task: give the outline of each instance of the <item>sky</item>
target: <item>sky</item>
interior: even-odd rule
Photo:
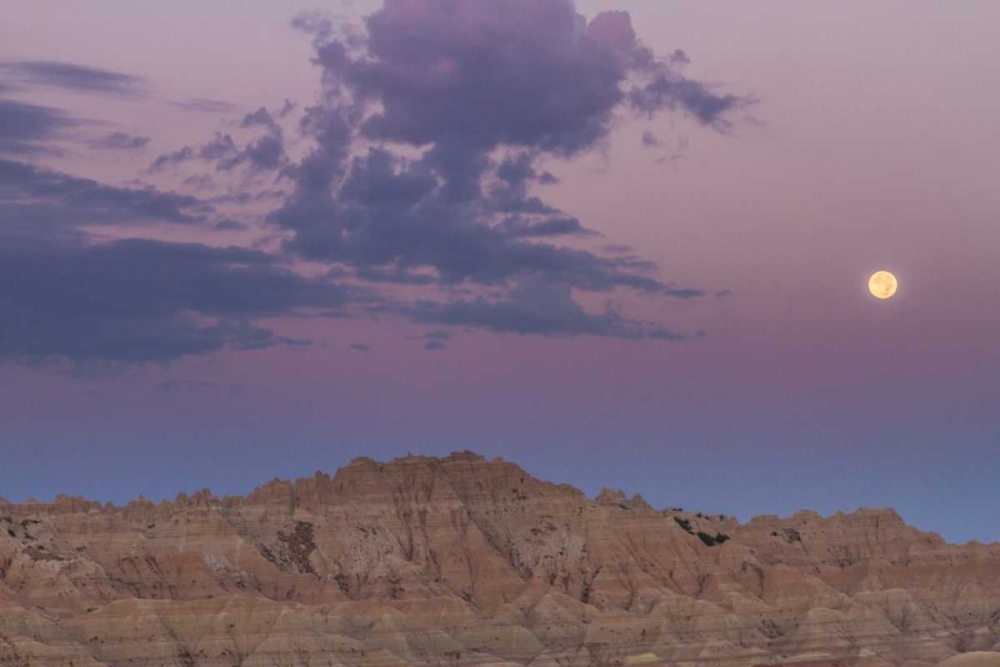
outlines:
[[[990,0],[826,3],[572,0],[267,2],[109,0],[51,9],[33,2],[6,13],[0,29],[0,497],[14,501],[68,494],[121,503],[141,495],[156,500],[207,487],[219,495],[245,493],[268,480],[335,470],[359,455],[381,459],[468,449],[516,462],[537,476],[596,493],[604,486],[641,494],[654,505],[739,516],[893,506],[910,523],[958,542],[1000,540],[1000,516],[993,512],[1000,459],[1000,193],[999,66],[995,43],[1000,7]],[[898,294],[884,302],[867,294],[867,277],[882,268],[898,276]]]

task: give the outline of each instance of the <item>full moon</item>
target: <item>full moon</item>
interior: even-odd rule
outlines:
[[[878,299],[888,299],[896,293],[898,285],[897,279],[892,273],[883,270],[878,271],[871,275],[868,282],[868,287],[871,294]]]

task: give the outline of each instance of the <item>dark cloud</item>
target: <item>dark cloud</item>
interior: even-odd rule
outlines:
[[[283,141],[280,135],[267,134],[247,144],[239,154],[221,166],[225,169],[231,169],[241,164],[249,164],[252,169],[265,171],[278,169],[284,162],[285,153]]]
[[[661,163],[683,159],[686,155],[689,149],[690,143],[686,137],[680,137],[669,146],[667,146],[669,152],[657,158],[656,162]]]
[[[279,118],[283,118],[287,116],[291,113],[296,109],[298,105],[290,100],[286,98],[283,103],[280,109],[278,110],[277,115]]]
[[[587,313],[572,297],[570,285],[545,282],[525,282],[518,285],[505,297],[497,299],[478,298],[453,300],[442,303],[424,301],[405,309],[410,317],[419,322],[481,328],[485,328],[496,332],[568,337],[587,335],[610,337],[634,340],[653,339],[672,341],[686,341],[690,336],[655,325],[624,318],[616,309],[608,308],[598,314]]]
[[[203,190],[210,189],[215,185],[214,180],[209,174],[202,174],[198,175],[193,175],[184,179],[182,184],[198,190]]]
[[[233,203],[244,205],[254,202],[282,199],[286,196],[285,190],[271,189],[263,189],[252,188],[246,189],[232,190],[226,194],[211,197],[208,201],[215,203]]]
[[[371,350],[370,346],[366,344],[358,342],[351,342],[348,347],[352,350],[359,352],[366,352]]]
[[[142,189],[117,187],[20,162],[0,159],[0,236],[23,235],[38,237],[62,232],[86,224],[132,224],[147,221],[155,221],[188,224],[203,222],[211,211],[209,206],[197,198],[147,187]]]
[[[438,283],[437,277],[403,269],[397,267],[387,268],[360,266],[355,269],[353,276],[359,279],[372,282],[389,283],[401,285],[433,285]]]
[[[134,150],[146,147],[150,141],[150,137],[132,135],[121,132],[115,132],[98,139],[90,142],[89,145],[95,148],[129,150]]]
[[[74,120],[64,112],[58,109],[6,99],[0,99],[0,154],[26,155],[35,153],[44,152],[48,150],[43,142],[57,137],[59,132],[76,124]]]
[[[382,212],[379,207],[354,204],[337,204],[326,207],[329,223],[302,227],[286,247],[309,259],[338,261],[359,266],[368,271],[376,268],[410,271],[432,267],[443,284],[455,284],[468,280],[476,283],[499,285],[518,276],[535,275],[569,282],[583,289],[606,290],[621,286],[652,292],[667,292],[667,285],[635,270],[645,268],[633,260],[602,257],[587,251],[523,240],[519,235],[520,231],[467,222],[474,213],[435,199],[416,206]]]
[[[52,61],[15,61],[0,63],[0,71],[14,81],[20,83],[56,87],[77,92],[130,96],[140,95],[146,92],[146,82],[140,77],[82,65]]]
[[[636,261],[600,256],[587,251],[534,242],[528,238],[585,232],[581,225],[552,208],[541,220],[495,217],[496,206],[488,196],[457,203],[452,194],[441,191],[439,174],[423,160],[409,161],[399,159],[380,148],[352,159],[336,200],[327,187],[305,188],[300,177],[298,191],[270,220],[296,231],[286,248],[308,259],[344,262],[373,275],[373,269],[388,269],[391,273],[433,269],[441,283],[454,284],[467,280],[482,284],[500,284],[518,276],[541,275],[586,289],[605,290],[620,286],[667,294],[665,284],[643,273],[652,267]],[[316,168],[330,169],[340,162],[323,160],[324,152],[315,159]],[[309,157],[302,168],[313,170]]]
[[[559,210],[546,204],[540,198],[529,195],[529,187],[535,183],[550,184],[557,180],[547,172],[540,173],[536,171],[534,163],[535,156],[527,152],[508,154],[497,166],[494,172],[497,181],[490,187],[488,195],[490,203],[495,210],[503,213],[558,214]]]
[[[231,136],[217,133],[213,139],[199,146],[185,146],[177,150],[161,155],[154,159],[149,168],[149,172],[157,172],[195,159],[207,162],[217,162],[222,163],[236,158],[240,152]]]
[[[228,102],[216,100],[200,98],[192,98],[184,101],[172,102],[172,105],[188,110],[192,111],[208,113],[223,113],[235,110],[238,106]]]
[[[230,171],[241,165],[249,165],[254,171],[279,169],[285,162],[285,151],[281,131],[264,109],[260,109],[272,123],[268,133],[248,143],[240,148],[230,135],[217,133],[213,139],[199,146],[185,146],[172,152],[160,155],[150,164],[149,171],[156,172],[194,160],[215,163],[217,170]],[[249,122],[244,118],[244,127],[267,123],[255,113],[246,118],[255,118]]]
[[[735,95],[714,95],[701,83],[686,78],[671,68],[679,56],[661,61],[637,40],[627,12],[602,12],[587,23],[570,0],[500,0],[488,3],[456,3],[443,0],[426,0],[419,2],[390,2],[366,19],[367,39],[361,52],[315,28],[327,41],[320,40],[317,57],[329,79],[348,87],[357,99],[378,101],[380,109],[367,118],[361,129],[366,136],[418,145],[439,144],[446,139],[471,151],[486,150],[499,145],[527,147],[569,156],[589,148],[608,133],[614,109],[626,101],[625,89],[632,85],[633,75],[652,79],[631,88],[627,99],[646,114],[663,109],[683,109],[704,122],[714,122],[741,100]]]
[[[270,113],[265,107],[260,107],[255,111],[248,114],[242,119],[240,126],[244,128],[259,126],[265,127],[272,131],[280,134],[281,129]]]
[[[149,170],[151,172],[161,171],[165,169],[194,159],[197,155],[196,149],[190,146],[186,146],[175,151],[157,156],[150,165]]]
[[[213,229],[220,231],[242,231],[249,228],[246,224],[230,218],[226,218],[213,224]]]
[[[616,257],[556,244],[555,239],[591,233],[578,220],[541,200],[531,189],[557,180],[536,166],[547,157],[571,157],[592,149],[608,136],[616,111],[630,108],[647,115],[663,110],[682,110],[711,125],[737,104],[737,98],[716,97],[672,68],[684,64],[678,54],[660,60],[637,40],[627,12],[603,12],[588,23],[570,0],[499,0],[489,3],[456,3],[443,0],[390,1],[365,20],[365,35],[336,28],[329,18],[314,12],[297,17],[293,25],[313,35],[325,88],[321,104],[307,109],[301,127],[316,145],[301,163],[285,171],[296,183],[296,191],[268,220],[291,233],[284,248],[305,258],[350,266],[366,279],[413,284],[434,280],[450,286],[466,282],[502,287],[533,280],[599,292],[624,287],[681,298],[701,296],[701,290],[672,287],[651,276],[652,265],[632,257]],[[624,324],[592,328],[622,336]],[[258,109],[251,122],[265,124],[274,119]],[[409,145],[407,157],[389,147],[393,144]],[[351,156],[353,146],[382,144]],[[665,91],[661,78],[674,87]]]
[[[445,349],[448,341],[451,337],[451,333],[443,329],[438,329],[416,336],[411,336],[407,338],[410,340],[420,340],[424,341],[424,349],[430,351],[437,351]]]
[[[557,179],[543,168],[549,160],[575,157],[603,144],[621,113],[647,116],[674,110],[720,130],[745,99],[717,93],[679,73],[687,56],[658,57],[637,40],[626,12],[605,12],[586,22],[570,0],[497,0],[487,3],[440,0],[391,0],[367,19],[364,34],[339,28],[317,13],[298,18],[295,25],[313,34],[323,83],[318,103],[293,116],[312,148],[294,164],[286,154],[283,121],[295,107],[289,101],[275,114],[262,107],[243,116],[233,132],[156,157],[150,171],[193,163],[247,174],[268,171],[295,184],[280,205],[267,216],[270,239],[283,238],[282,253],[134,239],[97,244],[83,230],[88,223],[136,225],[145,221],[201,223],[221,231],[243,229],[243,223],[217,215],[213,205],[255,203],[262,198],[240,189],[208,201],[148,187],[122,188],[16,162],[0,162],[0,359],[28,362],[60,358],[77,364],[159,362],[221,350],[307,345],[308,341],[286,337],[262,324],[265,319],[300,314],[337,318],[363,311],[391,313],[429,327],[475,327],[500,332],[561,337],[589,335],[628,339],[686,340],[688,335],[627,317],[610,305],[596,312],[584,308],[574,295],[622,288],[685,299],[704,295],[701,290],[677,287],[657,277],[655,265],[629,253],[613,253],[583,245],[597,234],[537,194]],[[73,120],[54,109],[0,101],[0,117],[17,121],[0,127],[0,151],[35,152]],[[341,281],[387,284],[385,294],[420,291],[431,298],[399,303]],[[316,280],[294,272],[287,263],[294,258],[321,262],[328,274]],[[116,133],[97,141],[107,148],[140,148],[146,138]],[[176,106],[213,113],[233,112],[233,104],[191,99]],[[418,337],[429,351],[443,348],[451,336],[447,328],[433,329]],[[193,175],[184,185],[211,188],[211,178]],[[362,352],[369,346],[356,341],[349,348]]]
[[[288,315],[301,309],[340,311],[361,292],[332,284],[329,280],[310,280],[290,272],[275,255],[237,248],[219,248],[136,239],[103,244],[91,243],[82,227],[93,223],[133,226],[149,221],[189,224],[206,222],[214,210],[199,198],[145,187],[118,187],[21,162],[0,159],[0,333],[0,360],[34,363],[66,358],[78,366],[138,362],[166,362],[185,355],[210,353],[224,348],[253,349],[276,346],[301,346],[309,342],[283,336],[256,323],[257,319]],[[33,117],[45,117],[43,108],[7,105],[20,111],[27,108]],[[19,137],[45,137],[45,125],[38,130],[19,132]],[[216,227],[230,229],[239,223],[223,220]]]
[[[341,200],[366,207],[377,206],[385,206],[392,209],[408,207],[418,203],[428,195],[438,184],[433,172],[419,163],[398,169],[396,160],[389,151],[382,149],[371,149],[366,156],[354,158],[349,176],[342,184],[340,192]]]
[[[669,57],[669,63],[676,66],[681,66],[691,63],[690,59],[686,52],[681,49],[675,49],[673,53]]]
[[[212,140],[202,145],[198,151],[198,157],[205,161],[220,161],[232,158],[239,152],[234,141],[230,135],[224,135],[217,133]]]
[[[439,144],[448,137],[452,146],[478,152],[502,145],[531,147],[566,155],[588,148],[608,132],[612,111],[624,98],[620,85],[627,72],[618,56],[589,35],[570,1],[503,0],[497,3],[453,3],[429,0],[425,2],[390,2],[367,19],[367,52],[353,57],[340,41],[322,44],[317,55],[328,76],[345,84],[362,100],[377,100],[383,108],[369,117],[361,128],[366,136],[418,145]]]
[[[285,337],[254,323],[256,319],[286,315],[300,308],[338,308],[349,302],[356,293],[331,283],[303,278],[282,267],[274,256],[251,250],[140,240],[128,240],[98,245],[56,245],[40,243],[6,243],[0,247],[0,322],[0,358],[28,363],[61,357],[76,362],[167,362],[184,355],[203,354],[226,348],[248,349],[309,344],[304,340]]]
[[[427,332],[423,337],[430,340],[447,340],[451,338],[451,334],[447,330],[440,329]]]
[[[326,39],[330,34],[333,27],[330,16],[326,13],[317,9],[310,9],[301,12],[293,18],[291,23],[292,27],[308,34],[316,35],[318,39]]]
[[[505,220],[501,223],[500,227],[513,236],[522,237],[547,237],[567,235],[598,235],[594,232],[586,229],[574,218],[552,218],[535,223],[530,222],[520,217],[513,217]]]
[[[661,147],[664,143],[655,134],[650,131],[645,131],[642,136],[641,141],[643,147],[650,148]]]
[[[692,116],[702,123],[722,129],[729,125],[725,115],[736,109],[743,108],[752,102],[748,99],[731,94],[719,95],[714,93],[704,84],[667,71],[660,71],[647,84],[632,89],[629,93],[629,103],[635,109],[649,116],[664,110],[681,110]]]
[[[703,290],[699,289],[684,288],[668,287],[663,291],[667,294],[675,298],[686,299],[691,299],[701,297],[707,293]]]

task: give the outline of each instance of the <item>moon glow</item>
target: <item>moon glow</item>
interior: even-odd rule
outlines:
[[[871,294],[875,297],[883,300],[888,299],[896,293],[898,286],[897,278],[892,273],[883,270],[884,271],[878,271],[871,275],[868,282],[868,287]]]

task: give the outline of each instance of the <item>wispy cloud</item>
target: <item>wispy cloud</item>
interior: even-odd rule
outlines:
[[[23,85],[36,85],[60,88],[78,93],[92,93],[121,96],[139,96],[147,93],[147,82],[141,77],[83,65],[54,61],[8,61],[0,63],[0,70],[12,82]]]
[[[223,113],[232,111],[236,109],[237,105],[224,101],[201,98],[191,98],[186,100],[171,102],[172,105],[191,111],[207,113]]]
[[[92,148],[123,150],[137,150],[146,147],[150,141],[150,137],[144,136],[136,136],[121,132],[115,132],[95,140],[88,143]]]

